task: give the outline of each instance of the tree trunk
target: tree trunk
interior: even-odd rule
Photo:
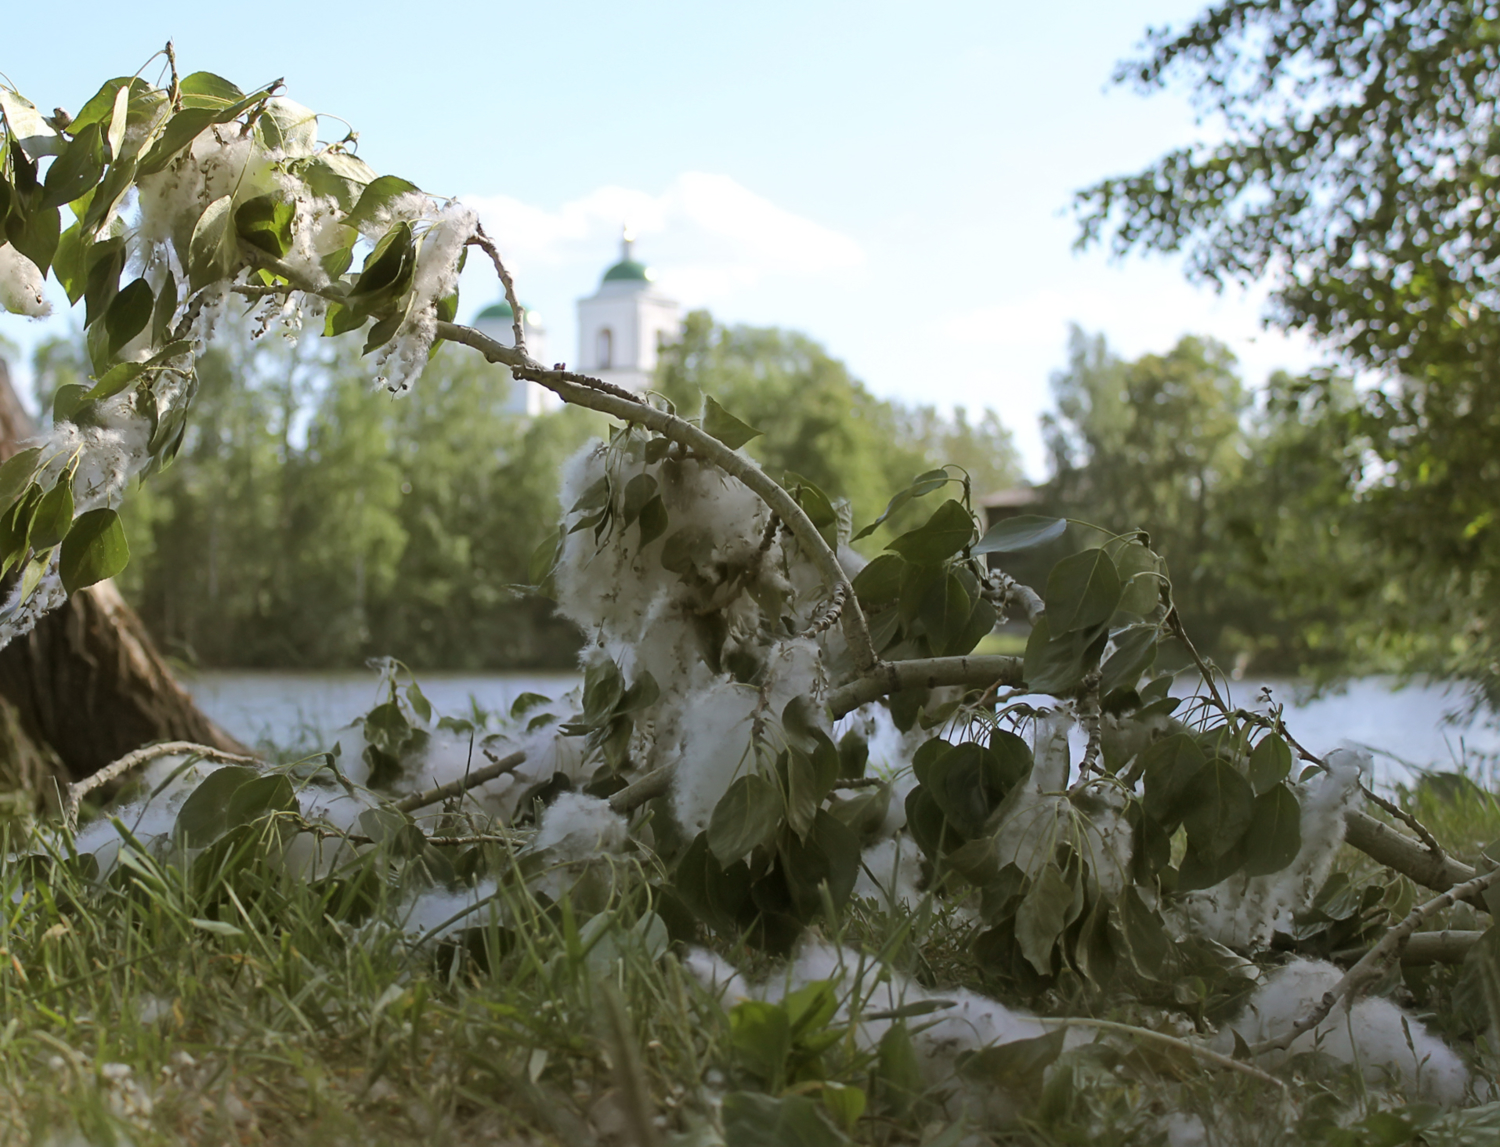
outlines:
[[[42,619],[31,633],[0,650],[0,786],[25,786],[45,798],[50,777],[65,783],[90,775],[127,752],[157,740],[189,740],[233,752],[247,751],[199,710],[189,694],[178,685],[140,620],[109,581],[76,593],[65,605]],[[36,430],[10,384],[4,362],[0,360],[0,462],[11,456]]]

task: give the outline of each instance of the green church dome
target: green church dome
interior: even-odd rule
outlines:
[[[646,266],[630,258],[626,258],[612,266],[606,271],[603,277],[603,282],[649,282],[652,277]]]
[[[508,321],[514,319],[513,311],[510,304],[503,299],[481,310],[476,317],[476,320],[503,320]]]

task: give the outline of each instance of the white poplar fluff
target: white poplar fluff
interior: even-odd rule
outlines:
[[[566,534],[555,573],[560,610],[595,641],[584,657],[609,656],[632,683],[648,672],[661,690],[658,702],[637,714],[637,770],[674,763],[673,811],[684,828],[693,835],[706,827],[716,804],[736,778],[761,766],[751,741],[759,728],[772,755],[780,746],[779,720],[788,703],[799,696],[817,703],[827,694],[829,652],[842,647],[831,629],[814,638],[786,636],[812,623],[826,592],[813,566],[779,533],[766,540],[769,511],[753,492],[715,467],[693,459],[644,464],[601,442],[585,447],[563,468],[562,493],[566,529],[604,506],[603,498],[587,496],[606,478],[614,505],[629,481],[643,474],[654,480],[670,522],[664,535],[641,547],[638,526],[611,523],[609,535],[598,540],[590,526]],[[756,685],[738,683],[728,671],[715,671],[703,653],[701,624],[710,612],[723,619],[725,657],[738,650],[762,666]],[[661,565],[670,543],[672,571]]]
[[[1411,1096],[1449,1105],[1462,1104],[1471,1083],[1469,1072],[1452,1050],[1413,1016],[1388,999],[1367,996],[1348,1007],[1336,1006],[1324,1022],[1292,1043],[1289,1055],[1318,1050],[1361,1069],[1366,1079],[1378,1085],[1392,1078]],[[1343,972],[1327,962],[1297,959],[1277,971],[1252,995],[1241,1015],[1227,1025],[1215,1041],[1219,1051],[1232,1053],[1234,1031],[1251,1044],[1283,1035],[1320,999],[1337,984]],[[1280,1062],[1288,1053],[1275,1053],[1272,1062]]]
[[[290,247],[281,261],[296,278],[283,300],[269,304],[290,331],[300,327],[303,312],[320,316],[325,304],[320,297],[297,288],[325,289],[330,282],[319,260],[360,238],[335,199],[315,194],[294,172],[293,163],[317,154],[356,182],[370,183],[376,173],[336,147],[317,151],[316,116],[303,106],[280,97],[268,100],[265,113],[279,127],[280,147],[267,148],[239,122],[209,126],[163,169],[140,178],[134,191],[99,224],[99,238],[123,238],[128,272],[143,278],[158,293],[170,272],[179,292],[169,326],[191,344],[193,357],[204,354],[234,285],[251,272],[243,250],[218,280],[189,295],[189,249],[195,228],[211,205],[226,203],[231,214],[250,199],[273,194],[294,206]],[[478,226],[476,213],[457,203],[442,204],[419,191],[403,194],[362,222],[366,238],[375,240],[398,221],[410,223],[419,250],[405,315],[378,361],[379,381],[398,394],[410,389],[424,368],[435,338],[438,305],[456,290],[459,259]],[[36,479],[47,490],[67,464],[78,461],[73,481],[76,514],[101,506],[117,507],[128,482],[146,469],[153,424],[130,389],[98,404],[89,428],[62,421],[40,440],[45,466]],[[30,260],[6,243],[0,246],[0,305],[28,316],[48,313],[40,271]],[[23,602],[18,588],[0,610],[0,647],[28,631],[40,617],[66,600],[53,557],[50,569]],[[192,363],[186,358],[157,371],[150,382],[156,415],[165,417],[186,403]],[[122,362],[145,361],[156,351],[148,328],[120,352]]]
[[[1327,770],[1295,788],[1301,807],[1301,846],[1293,862],[1281,871],[1258,877],[1236,875],[1214,887],[1190,893],[1179,902],[1177,910],[1183,929],[1240,949],[1267,947],[1275,931],[1291,932],[1294,914],[1307,909],[1329,874],[1345,834],[1345,815],[1360,800],[1360,782],[1373,770],[1370,753],[1339,748],[1326,757]]]

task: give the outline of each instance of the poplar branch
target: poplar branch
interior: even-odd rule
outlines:
[[[512,771],[526,760],[526,752],[518,751],[498,760],[493,764],[472,772],[461,778],[400,799],[390,806],[398,812],[413,812],[462,794]]]
[[[1435,914],[1453,905],[1457,900],[1481,894],[1500,879],[1500,867],[1449,889],[1433,899],[1415,908],[1398,924],[1387,931],[1380,941],[1355,963],[1310,1011],[1279,1037],[1263,1041],[1250,1049],[1257,1056],[1271,1052],[1287,1050],[1301,1036],[1319,1026],[1339,1002],[1352,1001],[1369,986],[1380,980],[1397,960],[1417,929]]]
[[[867,670],[878,664],[866,621],[835,553],[793,497],[749,458],[733,450],[697,426],[653,406],[634,395],[591,378],[560,370],[550,370],[471,328],[444,322],[438,324],[437,336],[476,349],[490,361],[510,366],[515,377],[537,382],[571,404],[587,407],[629,422],[638,423],[701,455],[758,495],[781,520],[813,562],[831,593],[842,593],[847,601],[840,620],[858,669]]]
[[[522,309],[519,303],[512,278],[505,266],[496,245],[485,232],[481,224],[477,224],[475,236],[469,240],[470,244],[480,247],[490,259],[501,282],[506,299],[512,309],[514,346],[525,355],[526,350]]]
[[[62,813],[69,824],[75,823],[82,798],[89,793],[127,775],[134,770],[162,757],[176,755],[195,756],[218,763],[263,766],[264,762],[255,757],[231,753],[198,743],[185,741],[169,741],[147,746],[127,754],[87,777],[68,786],[64,795]]]
[[[828,702],[835,718],[889,694],[905,690],[953,686],[991,687],[996,685],[1013,686],[1022,684],[1023,663],[1021,658],[995,655],[930,658],[878,663],[855,680],[832,690]]]
[[[1472,881],[1476,875],[1475,869],[1448,856],[1436,857],[1421,843],[1362,811],[1352,810],[1345,815],[1346,843],[1386,866],[1428,888],[1440,891]],[[1475,894],[1465,894],[1463,898],[1482,910],[1488,910],[1482,898]]]

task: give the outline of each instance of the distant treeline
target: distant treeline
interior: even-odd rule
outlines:
[[[397,400],[371,390],[371,362],[333,343],[307,337],[293,344],[273,333],[256,340],[231,326],[200,365],[202,384],[187,438],[172,467],[152,477],[124,508],[133,557],[119,584],[166,651],[204,667],[313,668],[357,666],[370,656],[392,654],[418,668],[467,670],[558,667],[574,665],[580,638],[542,599],[521,593],[533,551],[556,526],[558,473],[563,460],[605,425],[597,415],[575,408],[523,419],[503,412],[510,379],[463,348],[443,347],[412,394]],[[721,326],[697,312],[687,320],[683,341],[666,353],[657,385],[682,410],[696,414],[704,391],[765,433],[748,447],[775,474],[790,470],[853,502],[856,519],[869,520],[912,475],[948,460],[964,464],[979,492],[1015,483],[1019,473],[1011,437],[991,410],[972,422],[961,409],[951,417],[878,399],[810,338],[778,330]],[[46,406],[57,387],[83,375],[81,351],[67,340],[53,340],[36,353],[37,394]]]

